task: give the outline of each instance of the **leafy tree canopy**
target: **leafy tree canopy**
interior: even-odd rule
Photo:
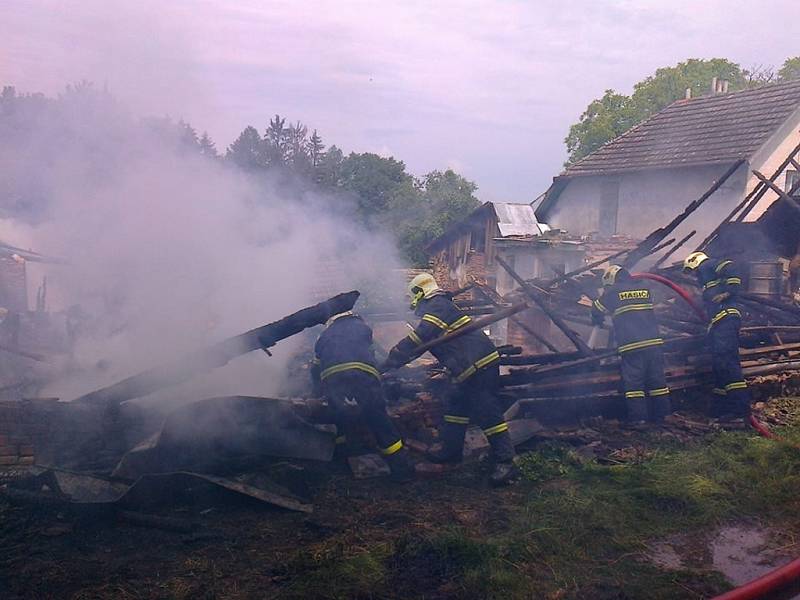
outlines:
[[[779,80],[784,81],[800,79],[800,56],[789,58],[784,62],[781,68],[778,72],[778,76]]]

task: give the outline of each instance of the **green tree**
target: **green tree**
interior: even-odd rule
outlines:
[[[198,145],[200,153],[205,156],[214,159],[219,158],[219,154],[216,148],[215,144],[206,131],[205,130],[199,140]]]
[[[687,88],[692,90],[692,97],[708,94],[713,77],[729,81],[729,92],[741,89],[757,82],[757,76],[742,70],[739,65],[726,59],[690,59],[674,66],[659,69],[651,76],[636,84],[632,96],[625,96],[608,89],[602,98],[592,101],[582,115],[579,122],[572,126],[565,140],[569,154],[567,165],[572,164],[629,129],[684,96]]]
[[[605,92],[602,98],[592,101],[582,115],[579,122],[571,126],[565,141],[569,155],[568,164],[574,163],[612,139],[616,138],[638,122],[638,118],[634,113],[629,97],[619,94],[610,89]]]
[[[311,162],[311,167],[316,168],[319,166],[324,154],[325,146],[316,129],[314,129],[312,134],[307,143],[307,152]]]
[[[263,157],[262,140],[257,130],[253,126],[248,126],[243,130],[239,136],[228,148],[225,158],[246,171],[252,171],[264,168]]]
[[[430,242],[441,235],[453,224],[463,219],[482,204],[475,194],[478,186],[450,169],[445,171],[433,171],[424,176],[419,186],[420,202],[410,211],[402,211],[403,218],[399,227],[399,246],[408,259],[418,266],[427,265],[428,258],[425,249]]]
[[[351,154],[341,162],[338,185],[341,189],[351,193],[356,199],[358,215],[364,223],[384,222],[383,218],[392,207],[403,206],[406,201],[413,201],[415,197],[415,183],[413,177],[405,172],[405,164],[392,158],[385,158],[373,153]]]
[[[180,120],[177,124],[178,137],[180,145],[184,150],[195,150],[199,149],[199,139],[196,131],[189,123],[182,120]]]
[[[286,162],[292,167],[295,172],[303,174],[309,173],[311,169],[311,160],[308,151],[308,128],[299,121],[288,128],[286,138]]]
[[[778,77],[780,81],[786,81],[800,79],[800,56],[791,58],[787,58],[778,72]]]
[[[342,168],[344,160],[343,151],[333,144],[328,150],[320,155],[314,172],[314,178],[317,183],[327,190],[334,190],[340,185]]]
[[[288,155],[288,142],[289,132],[285,125],[286,120],[277,114],[270,121],[264,135],[263,148],[264,154],[263,161],[268,166],[276,166],[286,164]]]

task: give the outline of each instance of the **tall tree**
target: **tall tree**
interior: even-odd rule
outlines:
[[[337,189],[341,183],[342,167],[344,160],[343,152],[337,146],[333,145],[326,152],[322,153],[318,160],[314,174],[315,181],[323,187],[329,190]]]
[[[286,140],[287,163],[298,173],[307,174],[311,168],[311,161],[307,151],[308,141],[308,128],[299,121],[290,126],[287,133]]]
[[[287,162],[287,153],[288,132],[285,126],[286,119],[277,114],[270,121],[264,136],[264,161],[267,166],[274,166],[283,165]]]
[[[209,158],[215,159],[219,157],[215,144],[206,131],[204,131],[198,143],[200,152],[203,155]]]
[[[403,218],[396,229],[399,233],[399,245],[404,254],[416,265],[424,266],[428,259],[425,249],[431,241],[443,234],[445,230],[453,224],[463,219],[482,204],[475,195],[477,185],[449,169],[445,171],[434,171],[425,175],[419,185],[420,200],[415,210],[402,211]]]
[[[786,81],[800,79],[800,56],[787,58],[778,72],[778,77],[780,81]]]
[[[177,128],[180,146],[185,150],[199,150],[199,139],[196,130],[188,123],[180,119],[176,126]]]
[[[237,165],[241,168],[248,171],[252,171],[260,169],[264,167],[262,141],[258,132],[253,126],[248,126],[243,130],[239,136],[228,148],[226,155],[226,159]]]
[[[316,129],[314,129],[312,134],[307,143],[307,152],[311,162],[311,166],[316,169],[320,164],[325,148],[323,142]]]

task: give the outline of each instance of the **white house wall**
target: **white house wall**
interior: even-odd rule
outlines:
[[[751,162],[753,169],[757,170],[767,177],[771,177],[790,153],[800,142],[800,109],[798,109],[752,158]],[[778,198],[774,192],[768,192],[763,199],[751,212],[745,221],[753,221],[760,217],[770,204]],[[748,194],[757,185],[758,181],[754,175],[750,174],[747,187]],[[775,182],[781,189],[785,189],[786,177],[784,173]],[[790,164],[789,169],[795,169]]]
[[[712,166],[635,172],[611,176],[592,176],[576,177],[568,182],[547,220],[550,225],[581,235],[598,231],[600,197],[603,183],[615,181],[619,182],[619,205],[617,217],[617,233],[641,239],[658,227],[665,225],[685,209],[690,202],[700,197],[725,170],[728,166]],[[692,243],[699,243],[743,197],[747,169],[745,164],[734,175],[687,220],[672,236],[679,238],[695,228],[699,231],[686,247],[693,248]]]

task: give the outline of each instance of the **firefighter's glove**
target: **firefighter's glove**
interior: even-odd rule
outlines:
[[[721,303],[730,298],[730,294],[729,292],[725,292],[716,295],[712,297],[712,302],[716,303],[717,304]]]
[[[381,367],[380,371],[384,372],[398,368],[405,364],[400,352],[395,348],[390,351],[388,358]]]
[[[603,326],[605,319],[604,315],[596,311],[593,311],[591,317],[593,326]]]

